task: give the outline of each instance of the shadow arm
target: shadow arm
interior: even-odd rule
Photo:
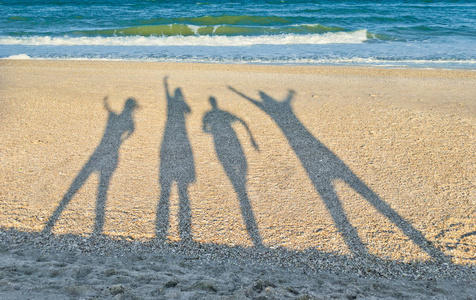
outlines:
[[[108,100],[108,96],[107,96],[103,98],[103,104],[105,109],[110,113],[112,113],[112,111],[109,105]]]
[[[163,80],[164,86],[166,93],[167,99],[170,99],[169,87],[168,82],[168,76],[165,76]]]
[[[228,86],[228,88],[232,91],[236,93],[240,96],[246,99],[251,102],[257,106],[261,108],[263,108],[262,103],[259,101],[253,99],[247,96],[233,88],[234,87]]]
[[[132,129],[125,132],[125,136],[124,134],[122,138],[123,141],[128,139],[132,134],[134,130],[134,128],[132,128]]]
[[[283,101],[286,102],[290,103],[295,95],[297,93],[293,90],[289,90],[288,93],[288,94],[285,100]]]
[[[237,117],[236,118],[245,128],[250,138],[251,143],[255,150],[259,150],[259,147],[257,143],[252,134],[251,129],[250,131],[249,127],[245,121]]]

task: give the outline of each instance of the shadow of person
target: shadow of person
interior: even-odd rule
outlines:
[[[160,170],[159,181],[161,188],[161,193],[157,209],[156,234],[158,239],[165,240],[167,236],[169,225],[169,201],[172,184],[176,181],[179,194],[179,233],[182,241],[192,241],[191,230],[191,212],[188,191],[188,186],[195,181],[196,174],[195,173],[194,158],[191,145],[187,133],[185,119],[185,115],[191,113],[191,109],[186,103],[181,89],[177,88],[173,96],[170,93],[166,76],[164,79],[164,86],[166,91],[167,105],[167,118],[160,150]]]
[[[107,197],[107,193],[112,176],[118,164],[119,158],[119,150],[123,142],[130,137],[134,130],[133,110],[137,107],[137,103],[135,99],[129,98],[125,103],[123,110],[119,115],[112,111],[108,103],[108,97],[103,98],[104,107],[108,112],[108,118],[105,130],[102,138],[98,146],[78,174],[44,228],[43,232],[47,233],[51,231],[59,217],[76,193],[84,184],[92,173],[99,172],[99,184],[97,193],[96,208],[96,216],[93,234],[96,235],[102,234],[104,224],[105,208]]]
[[[382,214],[400,228],[411,240],[432,257],[439,260],[446,260],[446,256],[424,237],[422,233],[413,226],[396,212],[374,192],[356,175],[350,169],[344,162],[309,132],[296,116],[292,109],[291,102],[296,92],[290,90],[284,101],[277,101],[260,90],[261,101],[256,100],[249,97],[229,86],[229,89],[251,102],[270,116],[282,131],[291,147],[300,160],[316,190],[323,200],[335,223],[342,235],[349,249],[355,254],[368,255],[367,247],[360,239],[356,230],[350,223],[333,186],[333,181],[342,180],[364,198]]]
[[[241,119],[223,110],[219,109],[215,97],[210,97],[209,99],[212,109],[205,114],[203,118],[203,131],[212,134],[214,141],[215,150],[218,157],[239,198],[242,215],[248,232],[255,246],[261,246],[262,242],[247,192],[246,186],[247,166],[247,161],[242,147],[237,135],[232,127],[232,123],[238,121],[244,126],[248,133],[253,147],[258,151],[258,146],[255,141],[247,124]]]

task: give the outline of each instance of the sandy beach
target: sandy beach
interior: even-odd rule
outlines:
[[[352,299],[369,298],[472,299],[476,294],[476,71],[291,66],[279,66],[95,61],[0,60],[0,299],[108,298],[123,299]]]

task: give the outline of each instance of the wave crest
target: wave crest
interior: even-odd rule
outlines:
[[[345,31],[345,28],[324,26],[319,24],[306,24],[277,27],[245,26],[236,26],[223,24],[217,25],[207,25],[205,26],[178,23],[174,24],[137,26],[118,29],[95,30],[85,31],[75,31],[72,35],[83,36],[169,36],[214,35],[232,36],[247,35],[270,35],[293,34],[311,34],[333,32]]]
[[[189,36],[117,36],[103,37],[99,36],[91,37],[52,37],[48,36],[20,37],[0,37],[0,45],[28,45],[39,46],[43,45],[66,46],[82,46],[86,45],[97,46],[241,46],[264,45],[323,44],[336,44],[363,43],[368,39],[367,29],[350,32],[330,32],[322,34],[310,34],[306,35],[294,34],[270,35],[248,36],[217,36],[205,35],[199,36],[195,35]]]

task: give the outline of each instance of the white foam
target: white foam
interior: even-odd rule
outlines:
[[[6,57],[6,59],[19,60],[31,59],[31,57],[26,54],[19,54],[17,55],[12,55],[8,57]]]
[[[275,59],[264,59],[256,58],[244,59],[223,58],[225,59],[195,58],[160,58],[140,59],[145,60],[167,62],[188,62],[211,63],[237,63],[260,64],[273,64],[318,65],[355,65],[389,67],[406,67],[431,66],[436,67],[440,65],[444,67],[459,66],[465,66],[473,69],[476,64],[476,59],[464,60],[448,60],[444,59],[438,60],[391,60],[372,58],[353,57],[351,58],[297,58]]]
[[[321,34],[301,35],[293,34],[273,35],[251,36],[212,36],[208,35],[200,36],[196,35],[192,36],[151,36],[147,37],[141,36],[124,36],[102,37],[42,37],[38,36],[30,37],[0,37],[0,45],[30,45],[37,46],[44,45],[67,46],[89,45],[94,46],[240,46],[263,45],[324,44],[343,44],[362,43],[367,40],[367,29],[350,32],[332,32]]]
[[[476,59],[462,60],[448,60],[444,59],[436,60],[390,60],[371,58],[351,57],[353,58],[296,58],[274,59],[269,59],[251,58],[247,59],[229,58],[200,58],[194,57],[180,58],[176,57],[160,58],[152,57],[118,58],[82,57],[71,57],[67,58],[61,57],[50,57],[46,58],[35,58],[42,60],[74,60],[89,61],[134,61],[157,62],[207,63],[226,64],[252,64],[275,65],[345,65],[366,66],[388,68],[419,68],[432,69],[436,68],[441,69],[462,69],[476,71]],[[0,59],[34,59],[25,54],[14,55]]]

